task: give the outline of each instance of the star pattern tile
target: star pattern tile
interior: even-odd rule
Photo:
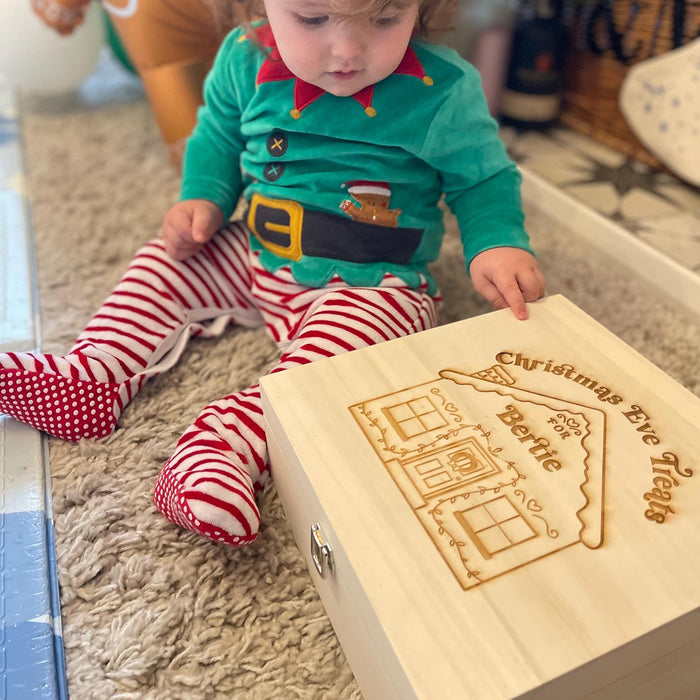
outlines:
[[[671,258],[700,276],[700,188],[685,183],[669,173],[658,171],[631,159],[583,135],[560,126],[547,132],[520,132],[510,127],[502,127],[501,135],[512,158],[624,228],[632,234],[664,255]]]

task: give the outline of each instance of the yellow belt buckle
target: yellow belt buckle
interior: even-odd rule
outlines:
[[[295,261],[301,260],[302,254],[301,237],[304,211],[302,205],[294,201],[268,198],[256,193],[252,197],[247,219],[248,226],[255,236],[266,249],[278,256]],[[270,208],[284,210],[289,218],[289,223],[285,225],[265,221],[263,225],[268,231],[287,234],[290,240],[288,245],[284,246],[270,242],[259,233],[256,226],[256,211],[260,205]]]

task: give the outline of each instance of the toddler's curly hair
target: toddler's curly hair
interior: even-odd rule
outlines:
[[[207,0],[215,17],[218,29],[222,37],[232,28],[265,17],[263,0]],[[422,38],[431,39],[439,33],[452,28],[454,16],[459,6],[459,0],[418,0],[419,10],[416,31]],[[406,0],[328,0],[328,12],[347,19],[377,15],[390,6],[401,6],[406,4]]]

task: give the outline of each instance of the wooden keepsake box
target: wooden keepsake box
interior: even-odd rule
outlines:
[[[298,542],[359,686],[368,700],[408,699],[589,698],[700,698],[700,400],[560,295],[530,305],[531,319],[519,323],[508,310],[496,312],[262,378],[262,389],[273,477]]]

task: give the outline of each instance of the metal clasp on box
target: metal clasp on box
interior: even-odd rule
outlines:
[[[319,524],[316,523],[311,526],[311,553],[314,564],[317,571],[322,578],[326,578],[329,572],[332,576],[335,572],[335,565],[333,552],[329,544],[325,541]]]

